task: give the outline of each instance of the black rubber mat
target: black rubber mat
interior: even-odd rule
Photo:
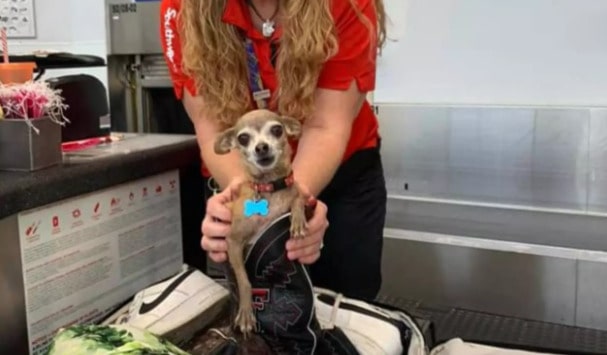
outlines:
[[[466,341],[492,345],[500,347],[561,354],[584,355],[607,355],[607,331],[598,330],[534,321],[451,308],[430,308],[418,302],[382,295],[376,301],[408,311],[416,317],[425,319],[433,324],[435,342],[432,346],[454,338],[461,338]]]
[[[434,321],[446,315],[452,308],[440,309],[433,309],[425,307],[422,307],[421,303],[416,301],[407,300],[400,298],[387,295],[379,295],[376,300],[380,303],[386,304],[390,306],[398,308],[406,311],[417,317],[431,319]]]
[[[390,306],[410,311],[415,310],[419,307],[420,303],[415,301],[406,300],[401,298],[393,297],[385,295],[380,295],[376,300],[377,302],[386,304]]]
[[[434,327],[434,317],[436,314],[431,313],[426,310],[419,309],[419,303],[389,296],[379,296],[375,301],[379,306],[384,305],[405,311],[414,319],[420,328],[425,340],[429,347],[433,347],[436,342],[436,338],[435,337],[436,331]]]

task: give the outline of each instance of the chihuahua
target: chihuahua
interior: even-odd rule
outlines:
[[[291,164],[292,151],[289,142],[289,138],[299,138],[301,131],[301,123],[295,119],[281,116],[269,110],[259,109],[248,112],[240,117],[235,126],[224,131],[216,138],[214,149],[216,154],[226,154],[233,150],[237,150],[249,178],[237,188],[236,198],[228,205],[232,213],[231,230],[227,238],[227,249],[228,261],[234,272],[238,294],[238,310],[233,325],[238,328],[245,338],[255,329],[255,318],[252,307],[251,286],[244,264],[244,251],[249,242],[268,224],[285,213],[291,211],[291,223],[290,232],[292,238],[303,238],[307,229],[306,209],[306,200],[294,180]]]

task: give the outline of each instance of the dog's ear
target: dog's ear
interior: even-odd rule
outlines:
[[[300,136],[301,134],[302,129],[302,125],[300,121],[290,117],[286,116],[281,116],[279,120],[284,127],[287,136],[296,138]]]
[[[234,128],[230,128],[217,135],[214,146],[214,150],[216,154],[221,155],[229,153],[235,146],[235,136],[236,132]]]

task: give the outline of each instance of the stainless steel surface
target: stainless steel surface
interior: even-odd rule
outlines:
[[[592,109],[589,129],[590,133],[590,141],[588,187],[589,194],[588,199],[588,206],[590,210],[595,211],[607,212],[607,109]]]
[[[571,109],[464,107],[423,107],[392,105],[379,105],[386,171],[390,192],[397,195],[416,196],[580,210],[593,209],[600,205],[601,191],[595,188],[593,193],[588,183],[590,152],[596,149],[590,144],[606,144],[600,137],[607,136],[606,116],[600,114],[601,110]],[[592,123],[594,137],[591,141],[590,127]],[[589,195],[594,203],[589,204]]]
[[[603,262],[579,261],[577,273],[577,289],[576,324],[584,327],[607,330],[607,312],[603,311],[607,308],[607,288],[604,281],[607,270],[607,263]]]
[[[110,106],[112,121],[115,130],[141,133],[157,131],[157,125],[154,120],[153,97],[159,89],[172,89],[172,84],[162,50],[159,33],[160,15],[159,2],[139,2],[135,3],[129,0],[106,0],[106,15],[108,52],[107,63],[109,76]],[[176,106],[181,104],[174,99]]]
[[[0,250],[0,319],[2,322],[2,330],[0,333],[0,354],[28,354],[28,345],[27,322],[25,312],[25,299],[20,248],[20,244],[19,238],[11,238],[18,235],[18,225],[16,216],[12,216],[5,219],[0,219],[0,235],[3,246]]]
[[[108,76],[109,98],[110,113],[112,121],[112,129],[116,131],[122,131],[143,133],[147,132],[144,125],[143,104],[143,89],[141,85],[140,68],[138,64],[140,56],[136,55],[132,56],[111,55],[107,57]]]
[[[110,113],[112,130],[117,131],[135,132],[138,131],[135,106],[134,94],[136,90],[134,82],[134,74],[130,69],[132,65],[131,57],[127,56],[107,56],[108,85]]]
[[[437,233],[444,236],[441,243],[423,238],[412,240],[387,236],[384,251],[384,290],[391,294],[428,303],[602,329],[607,329],[607,318],[600,312],[606,306],[607,288],[603,280],[607,265],[607,237],[607,108],[461,107],[378,105],[384,164],[389,193],[386,227],[409,233]],[[511,250],[491,249],[485,245],[514,245]],[[476,242],[462,243],[468,237],[478,238]]]
[[[607,250],[607,240],[604,233],[607,228],[607,162],[607,109],[572,109],[465,107],[427,107],[380,105],[379,109],[384,165],[390,195],[387,222],[387,226],[414,230],[595,250]]]
[[[30,121],[31,125],[38,129],[38,134],[25,120],[5,119],[0,121],[0,170],[21,171],[34,171],[61,163],[61,126],[46,118],[39,119]]]
[[[143,79],[151,80],[154,79],[170,79],[169,70],[163,55],[161,54],[148,54],[142,56],[141,75]],[[168,85],[170,88],[171,84]]]
[[[143,78],[140,82],[142,88],[144,89],[165,88],[170,88],[172,87],[172,83],[170,79],[171,78]]]
[[[393,296],[420,301],[428,305],[455,307],[571,325],[575,324],[576,300],[576,261],[542,256],[463,247],[445,244],[421,242],[392,238],[388,234],[384,241],[383,271],[384,279],[381,291]]]
[[[605,235],[607,228],[607,220],[606,216],[585,214],[577,211],[563,211],[474,203],[464,203],[454,200],[436,200],[391,196],[388,200],[386,227],[393,228],[474,237],[497,240],[590,250],[607,250],[607,239]]]
[[[135,3],[125,0],[106,0],[106,14],[108,53],[107,60],[110,97],[110,109],[114,128],[121,131],[138,132],[154,132],[154,124],[150,120],[152,115],[150,90],[171,88],[172,86],[167,65],[163,56],[159,33],[159,23],[160,19],[159,2],[143,2]]]
[[[160,15],[159,2],[134,2],[127,0],[106,0],[106,25],[108,80],[110,95],[110,108],[114,130],[143,133],[151,131],[149,95],[148,89],[171,87],[166,64],[163,59],[159,33]]]
[[[144,99],[144,94],[141,82],[142,79],[140,70],[142,65],[141,58],[140,54],[139,55],[134,56],[134,66],[135,70],[134,77],[135,91],[134,95],[135,101],[135,106],[137,131],[141,133],[150,131],[149,116],[148,116]]]
[[[108,55],[133,55],[147,53],[161,53],[161,47],[159,33],[160,1],[134,2],[130,0],[105,0],[106,12],[106,27],[107,49]]]
[[[116,130],[141,133],[158,132],[156,122],[152,122],[153,110],[154,91],[164,90],[173,100],[173,105],[182,105],[173,95],[171,79],[162,72],[162,67],[157,63],[153,64],[161,70],[151,72],[146,70],[146,56],[137,55],[129,56],[120,56],[112,55],[107,57],[109,79],[108,77],[109,87],[110,107],[112,123]]]

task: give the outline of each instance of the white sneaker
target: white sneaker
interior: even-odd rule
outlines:
[[[169,279],[151,286],[137,293],[131,302],[108,318],[104,324],[126,324],[141,329],[145,329],[174,343],[179,344],[190,339],[197,332],[212,323],[225,308],[229,300],[229,291],[218,283],[198,270],[185,265],[182,271]]]

